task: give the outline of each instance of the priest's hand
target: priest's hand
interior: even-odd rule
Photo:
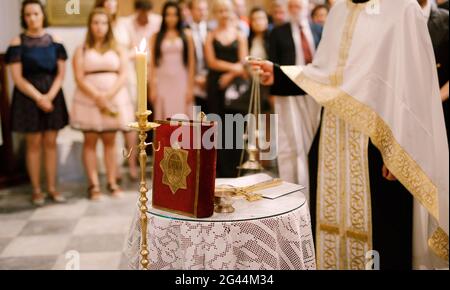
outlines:
[[[248,62],[252,69],[261,71],[260,72],[261,82],[262,85],[266,86],[270,86],[274,84],[274,65],[272,62],[264,60],[250,60]]]
[[[383,177],[387,180],[390,181],[397,181],[397,179],[389,170],[386,165],[383,165],[382,172]]]

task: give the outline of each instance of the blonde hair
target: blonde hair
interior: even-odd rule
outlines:
[[[219,9],[223,7],[228,7],[232,12],[233,8],[233,5],[231,1],[232,0],[216,0],[213,2],[212,9],[213,13],[216,14]]]
[[[116,43],[113,32],[111,15],[109,15],[105,9],[101,8],[95,8],[90,12],[88,19],[88,26],[86,38],[85,43],[85,47],[90,49],[95,47],[95,40],[93,35],[91,26],[93,19],[96,15],[105,15],[108,20],[108,31],[106,35],[102,46],[99,51],[100,53],[104,53],[110,50],[118,51]]]

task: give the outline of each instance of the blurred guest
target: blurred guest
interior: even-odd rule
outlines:
[[[305,185],[309,190],[309,170],[308,166],[309,160],[308,156],[319,126],[321,107],[309,96],[305,95],[303,96],[275,97],[275,111],[279,116],[279,145],[278,160],[280,177],[284,180],[290,182]],[[312,62],[315,51],[321,38],[322,31],[322,27],[309,22],[307,10],[308,4],[308,0],[288,0],[288,7],[291,20],[290,22],[273,30],[271,34],[270,51],[270,58],[273,62],[285,65],[306,65]]]
[[[153,8],[153,3],[149,0],[135,0],[134,8],[136,12],[132,15],[122,19],[118,22],[116,30],[118,35],[118,42],[128,49],[130,59],[134,69],[135,48],[139,46],[143,40],[148,42],[153,35],[158,32],[161,26],[162,20],[161,16],[152,12]],[[134,91],[136,88],[136,76],[132,73],[130,76],[130,86]],[[133,92],[132,94],[135,100],[136,98],[136,92]]]
[[[288,17],[286,5],[286,0],[275,0],[272,2],[270,15],[271,21],[271,23],[273,27],[277,27],[282,25],[286,23],[288,21]]]
[[[247,5],[246,0],[233,0],[234,12],[238,15],[239,19],[240,19],[244,21],[249,24],[249,20],[247,14]]]
[[[131,41],[131,37],[126,28],[126,22],[123,17],[119,18],[117,14],[118,12],[118,0],[96,0],[95,8],[104,8],[111,17],[115,41],[123,50],[127,55],[127,59],[130,59],[129,64],[128,71],[133,72],[134,66],[135,48]],[[128,158],[130,179],[137,180],[138,176],[137,157],[137,150],[132,150],[130,158]],[[136,105],[136,78],[135,73],[128,73],[127,86],[132,103]],[[137,133],[125,127],[124,134],[125,144],[126,148],[137,148]],[[117,172],[119,180],[120,178],[120,167]]]
[[[180,8],[182,12],[182,23],[184,28],[188,27],[191,22],[192,24],[192,20],[191,9],[189,8],[190,2],[189,4],[189,0],[177,0],[178,5]]]
[[[135,0],[134,7],[135,11],[133,15],[127,17],[124,21],[120,23],[125,28],[121,31],[128,31],[125,34],[129,35],[131,44],[130,57],[132,64],[132,68],[134,71],[135,48],[140,46],[141,42],[144,40],[148,43],[153,35],[159,31],[162,22],[162,18],[159,14],[153,13],[153,2],[150,0]],[[132,97],[136,98],[137,94],[136,93],[137,81],[136,76],[133,72],[129,77],[131,91],[133,89]],[[149,107],[153,106],[150,102]],[[152,74],[149,70],[149,76]],[[151,59],[151,54],[149,59]]]
[[[41,165],[41,152],[43,148],[45,155],[45,170],[47,182],[47,190],[50,198],[57,202],[64,202],[65,200],[57,190],[56,185],[57,157],[57,133],[68,124],[68,115],[62,87],[65,74],[67,54],[58,37],[51,35],[46,31],[47,21],[44,8],[39,0],[24,0],[21,6],[21,24],[24,32],[12,40],[11,44],[7,51],[5,60],[9,66],[15,86],[13,94],[12,107],[12,130],[19,133],[24,133],[26,138],[26,157],[28,173],[33,187],[32,202],[39,207],[45,203],[45,197],[42,192],[40,183]]]
[[[261,59],[267,59],[269,51],[269,38],[270,34],[269,29],[269,20],[267,12],[261,7],[256,7],[251,10],[250,17],[249,16],[250,22],[249,53],[250,56],[255,57]],[[270,91],[268,87],[263,87],[261,91],[261,108],[264,113],[270,111],[269,99],[269,95]]]
[[[327,18],[329,10],[328,6],[324,5],[319,5],[315,6],[311,13],[311,18],[312,22],[323,27]]]
[[[269,21],[268,16],[266,12],[262,7],[256,7],[251,10],[250,16],[250,28],[249,47],[251,56],[263,59],[267,59],[269,50]]]
[[[247,5],[246,0],[232,0],[234,12],[237,18],[236,20],[239,28],[244,34],[245,36],[249,36],[250,31],[249,22],[249,21],[247,17]]]
[[[189,2],[189,7],[191,11],[192,19],[192,23],[189,25],[192,32],[192,36],[195,48],[196,66],[194,93],[196,105],[202,108],[202,111],[208,112],[207,105],[206,80],[208,72],[204,53],[205,43],[208,32],[208,25],[207,23],[209,10],[207,0],[193,0]]]
[[[98,174],[96,149],[98,140],[102,140],[104,147],[104,157],[107,176],[108,190],[113,197],[119,197],[122,192],[116,181],[116,172],[117,166],[115,141],[117,132],[125,129],[128,124],[134,120],[132,104],[126,88],[128,60],[126,52],[119,46],[115,42],[112,29],[112,23],[108,13],[103,9],[97,8],[92,11],[88,20],[88,31],[84,44],[77,48],[73,61],[74,74],[77,86],[73,102],[71,114],[71,123],[72,127],[84,133],[84,142],[83,159],[89,183],[88,196],[93,200],[99,200],[102,196]]]
[[[117,14],[118,12],[118,0],[96,0],[94,5],[94,9],[97,8],[103,8],[110,16],[113,26],[117,23],[116,22],[118,19],[119,18]]]
[[[208,101],[209,112],[220,115],[223,121],[226,113],[238,113],[227,109],[225,95],[226,91],[234,81],[245,76],[246,72],[244,66],[245,59],[248,55],[248,46],[246,36],[235,26],[234,17],[235,17],[232,4],[230,0],[215,0],[212,11],[217,22],[217,28],[209,33],[206,42],[205,50],[209,71],[207,83]],[[239,164],[240,150],[219,150],[218,155],[218,162],[217,173],[219,177],[237,177],[237,172],[236,168]],[[224,144],[220,144],[224,148]],[[224,143],[224,138],[221,139]]]
[[[194,100],[193,91],[195,71],[195,53],[191,33],[187,31],[183,28],[182,17],[182,12],[179,6],[173,1],[169,1],[164,4],[162,15],[163,19],[160,31],[151,38],[150,46],[152,51],[151,66],[151,98],[154,108],[155,118],[161,120],[174,117],[178,114],[183,114],[191,119],[192,117],[192,108]]]
[[[153,35],[159,31],[162,22],[162,18],[159,14],[153,13],[153,2],[150,0],[135,0],[135,13],[127,18],[125,25],[129,34],[131,38],[132,47],[139,47],[140,43],[144,40],[148,43]],[[137,84],[137,79],[135,74],[129,79],[134,82],[132,87],[136,90]],[[149,108],[153,110],[153,105],[150,100],[149,104]],[[134,63],[135,51],[137,50],[133,50],[132,60]],[[149,67],[149,72],[148,76],[150,77],[152,73],[150,70],[150,62],[148,63]],[[151,140],[152,136],[152,132],[150,132],[149,137]],[[151,95],[151,92],[148,93],[149,99]],[[152,57],[152,55],[149,55],[149,61]],[[154,114],[150,118],[154,119]],[[147,88],[150,89],[150,86]],[[134,64],[133,67],[134,70]]]
[[[335,0],[326,0],[325,2],[325,6],[326,5],[331,9],[335,3],[337,1]]]
[[[143,38],[149,41],[152,36],[159,31],[160,25],[161,27],[162,17],[157,14],[152,12],[153,8],[153,2],[149,0],[135,0],[135,6],[134,4],[135,12],[133,15],[129,16],[127,20],[128,24],[127,26],[128,32],[131,38],[131,42],[134,47],[138,47]]]
[[[131,39],[131,35],[128,33],[127,28],[125,23],[126,21],[126,17],[118,17],[118,0],[96,0],[94,8],[103,8],[110,16],[112,23],[114,37],[116,44],[122,47],[125,51],[130,52],[134,51],[134,47]]]

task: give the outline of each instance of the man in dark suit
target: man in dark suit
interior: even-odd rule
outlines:
[[[445,118],[447,127],[447,138],[450,134],[449,129],[450,126],[449,121],[449,67],[449,59],[448,55],[449,45],[449,11],[439,8],[429,0],[420,0],[418,1],[422,8],[424,13],[424,15],[428,21],[428,26],[436,58],[436,65],[438,73],[439,82],[444,109]]]
[[[296,42],[299,40],[294,37],[294,33],[298,33],[300,36],[300,30],[293,27],[295,26],[300,27],[299,21],[306,25],[305,30],[309,30],[313,39],[313,45],[316,49],[321,39],[322,31],[322,27],[316,24],[309,22],[305,16],[304,20],[297,21],[295,20],[291,21],[273,29],[270,39],[270,60],[275,63],[282,65],[296,65],[297,62],[301,62],[303,60],[296,60],[299,55],[298,51],[301,49]],[[291,3],[288,8],[291,10]],[[298,1],[289,1],[293,3]]]
[[[310,171],[316,171],[314,166],[308,166],[309,161],[316,164],[318,159],[307,155],[311,152],[316,153],[318,146],[312,146],[320,123],[321,107],[311,98],[300,91],[298,96],[275,96],[275,111],[278,116],[278,161],[280,177],[285,181],[300,184],[307,187],[306,194],[309,201],[309,191],[315,191],[314,181],[317,172],[311,172],[312,179],[310,180]],[[313,56],[320,41],[323,27],[309,22],[308,17],[309,0],[288,0],[288,9],[290,17],[289,22],[274,29],[271,34],[269,57],[272,62],[284,65],[306,65],[312,62]]]

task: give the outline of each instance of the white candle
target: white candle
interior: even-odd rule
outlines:
[[[136,49],[136,63],[137,83],[138,105],[138,113],[143,114],[147,112],[147,74],[148,56],[146,48],[147,48],[146,40],[144,38],[141,42],[139,49],[140,50]]]

